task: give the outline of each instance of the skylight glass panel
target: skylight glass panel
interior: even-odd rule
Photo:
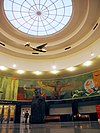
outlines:
[[[13,26],[24,33],[26,33],[30,35],[41,36],[50,35],[55,33],[59,31],[65,27],[69,21],[72,14],[72,0],[4,0],[4,7],[5,13],[8,19]]]
[[[20,24],[15,20],[11,22],[13,23],[11,24],[16,25],[16,28],[20,27]]]

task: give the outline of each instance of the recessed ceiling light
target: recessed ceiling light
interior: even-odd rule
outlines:
[[[95,53],[91,52],[91,56],[94,56],[94,54]]]
[[[55,70],[56,68],[55,64],[53,67],[52,65],[52,69]]]
[[[4,66],[0,66],[0,70],[5,70],[8,69]]]
[[[25,72],[22,70],[18,70],[17,73],[22,74]]]
[[[17,67],[16,66],[16,64],[13,64],[13,68]]]
[[[53,73],[51,74],[56,74],[60,71],[54,70],[49,72]]]
[[[70,67],[68,68],[67,69],[67,70],[72,71],[76,70],[75,69],[75,67]]]
[[[86,62],[82,64],[85,66],[90,66],[92,63],[92,61],[86,61]]]
[[[32,72],[37,75],[39,75],[43,73],[39,71],[34,71],[36,72]]]

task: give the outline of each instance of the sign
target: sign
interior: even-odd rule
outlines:
[[[100,104],[99,104],[97,105],[96,106],[96,110],[98,117],[99,120],[100,118]]]

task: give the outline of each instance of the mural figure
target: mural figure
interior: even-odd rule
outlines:
[[[84,83],[84,87],[87,93],[91,94],[92,93],[96,91],[97,90],[99,89],[94,87],[96,86],[95,85],[93,79],[89,79],[85,81],[87,82]]]
[[[91,78],[92,79],[87,79],[84,83],[84,88],[80,90],[75,90],[73,93],[72,98],[75,98],[87,96],[91,96],[95,95],[100,94],[100,87],[98,86],[99,87],[95,87],[95,83],[93,79]]]
[[[56,99],[60,99],[61,92],[62,90],[62,86],[60,81],[57,81],[54,87],[54,96]]]
[[[97,70],[93,72],[93,78],[95,86],[95,88],[96,88],[100,87],[100,70]]]
[[[84,93],[84,91],[82,90],[75,90],[72,94],[72,98],[76,98],[81,97]]]
[[[66,86],[70,86],[71,85],[67,83],[63,83],[63,85],[60,80],[57,80],[56,83],[53,83],[43,82],[44,85],[51,87],[55,88],[54,89],[53,94],[52,92],[53,99],[60,99],[61,97],[62,89],[68,87]]]
[[[33,100],[32,99],[34,94],[34,90],[35,90],[34,86],[30,85],[30,87],[28,87],[24,86],[24,95],[25,99]]]

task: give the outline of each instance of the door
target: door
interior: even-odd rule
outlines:
[[[13,105],[10,105],[10,110],[9,119],[9,123],[14,123],[15,115],[15,107],[17,106]]]
[[[0,123],[2,123],[2,115],[3,111],[2,113],[3,109],[3,105],[0,105]]]
[[[14,122],[15,112],[15,107],[17,106],[13,105],[0,105],[0,122],[3,123],[13,123]]]

